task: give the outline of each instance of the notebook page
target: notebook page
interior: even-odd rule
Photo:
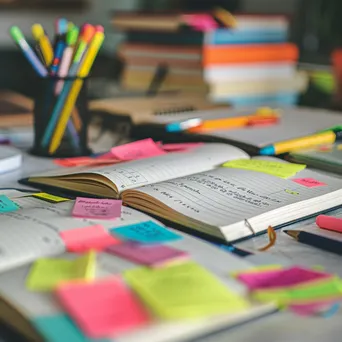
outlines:
[[[75,201],[70,201],[57,204],[53,204],[38,200],[40,203],[33,207],[32,198],[23,198],[14,200],[23,208],[16,211],[4,213],[0,215],[1,230],[0,228],[0,272],[29,262],[43,256],[60,254],[66,250],[63,242],[59,235],[60,231],[84,227],[97,224],[103,225],[106,229],[143,221],[152,219],[147,215],[126,207],[122,207],[122,214],[120,219],[107,221],[103,220],[97,220],[79,219],[71,217],[71,210]],[[27,206],[25,209],[25,202]]]
[[[142,187],[136,190],[150,195],[174,210],[198,222],[189,225],[195,227],[203,225],[222,228],[228,227],[225,231],[229,231],[229,226],[252,218],[256,216],[284,206],[328,193],[340,188],[342,183],[313,188],[306,188],[292,181],[258,172],[226,168],[219,168],[211,171],[171,180],[156,184]],[[127,191],[127,203],[130,204],[129,193]],[[126,194],[124,193],[123,198],[126,202]]]
[[[238,159],[246,159],[250,157],[247,154],[238,148],[224,144],[206,144],[188,152],[171,153],[166,155],[138,160],[107,167],[96,169],[92,169],[89,173],[95,173],[104,176],[113,182],[117,187],[119,191],[133,188],[144,185],[184,176],[213,169],[227,160]]]

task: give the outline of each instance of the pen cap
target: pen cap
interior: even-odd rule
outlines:
[[[92,152],[88,146],[88,138],[89,116],[87,91],[88,79],[83,79],[76,77],[70,77],[62,78],[55,76],[51,76],[44,78],[39,78],[38,83],[37,91],[34,97],[34,145],[30,151],[31,154],[37,155],[42,157],[61,158],[84,156],[88,155]],[[52,142],[53,133],[55,132],[61,116],[62,111],[72,92],[73,87],[76,83],[82,84],[81,89],[77,97],[75,104],[71,109],[71,114],[65,131],[60,135],[61,139],[59,146],[56,151],[50,153],[49,148]],[[57,94],[55,90],[60,82],[64,83],[62,89],[67,90],[63,96],[63,91]],[[54,114],[56,112],[57,121],[53,124],[51,132],[47,130]],[[48,137],[46,146],[43,142],[46,135]],[[59,103],[63,104],[59,107]]]

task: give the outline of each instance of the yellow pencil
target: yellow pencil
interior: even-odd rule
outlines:
[[[38,43],[41,50],[45,63],[47,66],[51,65],[53,58],[53,50],[50,41],[48,37],[45,33],[43,27],[39,24],[36,24],[32,25],[32,34],[34,38]]]
[[[83,84],[82,78],[87,76],[93,64],[99,50],[103,42],[104,38],[104,32],[96,32],[93,39],[90,44],[87,52],[79,69],[78,77],[80,77],[73,82],[70,92],[63,109],[61,112],[60,117],[55,130],[52,137],[51,144],[49,148],[49,153],[52,154],[57,150],[60,144],[66,128],[69,119]]]

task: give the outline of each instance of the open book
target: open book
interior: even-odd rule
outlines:
[[[269,225],[278,226],[327,210],[342,204],[342,180],[322,175],[313,171],[307,170],[300,171],[293,177],[286,179],[255,171],[220,167],[225,161],[237,159],[249,159],[248,155],[238,148],[222,144],[206,144],[190,152],[171,153],[166,155],[89,170],[77,170],[70,174],[70,170],[28,178],[29,183],[37,186],[46,185],[69,191],[109,198],[121,197],[125,204],[182,225],[232,242],[265,231]],[[299,179],[308,178],[317,180],[320,186],[311,187],[295,182],[291,178]],[[273,161],[284,162],[272,157]]]
[[[27,289],[25,282],[33,261],[42,257],[52,256],[72,259],[77,258],[77,254],[65,253],[65,245],[57,232],[98,223],[90,220],[72,218],[70,214],[74,201],[69,201],[56,204],[48,203],[32,197],[19,197],[26,194],[10,191],[0,191],[13,199],[20,206],[19,210],[1,214],[0,247],[0,320],[9,325],[23,335],[30,341],[54,341],[58,342],[77,341],[89,341],[62,309],[55,296],[50,292],[32,292]],[[113,339],[109,336],[104,341],[136,342],[145,341],[153,342],[180,341],[192,339],[257,318],[275,311],[274,304],[264,304],[252,303],[248,307],[240,312],[221,315],[207,319],[163,321],[157,320],[148,325]],[[253,266],[245,261],[210,244],[185,234],[176,232],[184,237],[168,244],[189,254],[190,258],[207,269],[217,277],[230,289],[241,295],[245,294],[246,289],[229,276],[230,272],[247,269]],[[114,255],[105,253],[97,253],[96,264],[96,278],[102,278],[121,274],[126,271],[137,267],[138,265]],[[101,220],[101,224],[106,228],[115,227],[148,220],[152,220],[161,224],[145,214],[123,206],[121,219],[107,221]]]

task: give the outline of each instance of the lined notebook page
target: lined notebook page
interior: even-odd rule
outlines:
[[[229,160],[238,159],[246,159],[250,157],[247,154],[238,148],[224,144],[206,144],[195,149],[189,152],[172,153],[157,157],[144,159],[96,169],[92,169],[89,173],[95,173],[104,176],[112,181],[117,187],[119,192],[124,190],[179,177],[210,170]]]
[[[150,195],[176,211],[197,221],[194,225],[194,229],[202,224],[221,228],[226,227],[280,207],[331,192],[340,188],[342,183],[335,184],[313,188],[307,188],[292,181],[261,173],[252,171],[224,168],[219,168],[211,171],[167,181],[157,184],[145,186],[135,190]],[[123,200],[130,204],[128,191],[127,196],[123,194]]]
[[[122,214],[120,219],[107,221],[103,220],[93,220],[72,218],[70,214],[75,201],[70,201],[57,204],[51,204],[37,199],[27,198],[22,198],[13,200],[23,208],[16,211],[0,214],[1,229],[0,230],[0,271],[24,264],[43,256],[59,254],[65,251],[65,247],[63,242],[59,235],[60,231],[83,227],[101,223],[107,229],[123,225],[149,220],[152,219],[147,215],[126,207],[122,207]],[[36,206],[33,205],[36,200]]]

